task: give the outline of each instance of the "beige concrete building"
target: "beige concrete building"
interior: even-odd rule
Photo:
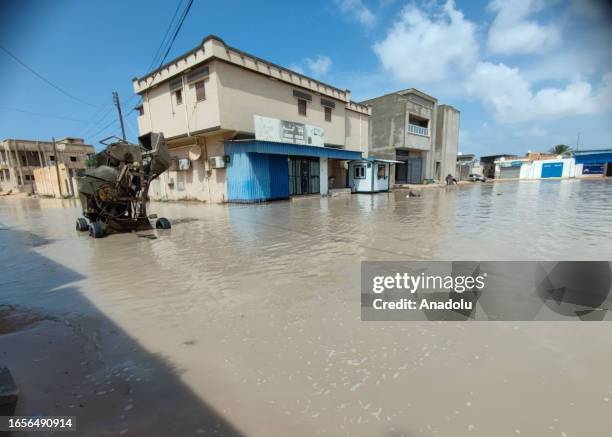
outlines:
[[[458,179],[456,172],[459,143],[460,112],[452,106],[446,105],[437,105],[436,127],[433,177],[441,182],[449,173]]]
[[[371,106],[369,156],[400,161],[395,167],[393,177],[395,184],[420,184],[429,179],[442,180],[448,174],[454,174],[458,147],[460,114],[458,110],[449,105],[438,105],[438,99],[413,88],[379,96],[361,103]]]
[[[94,147],[85,143],[82,138],[67,137],[57,140],[55,146],[53,142],[47,141],[8,139],[0,142],[0,189],[4,192],[35,192],[34,170],[42,167],[55,166],[56,162],[65,166],[68,186],[73,187],[71,179],[75,176],[77,170],[85,168],[85,161],[95,153]],[[75,195],[68,189],[65,195]]]
[[[229,46],[218,37],[208,36],[197,47],[145,76],[133,79],[134,91],[142,97],[138,122],[140,135],[153,131],[164,132],[174,161],[172,168],[151,186],[150,194],[153,199],[194,199],[217,202],[265,200],[303,194],[327,194],[329,188],[346,187],[346,160],[361,157],[368,149],[369,107],[351,101],[349,91],[334,87]],[[251,172],[251,179],[244,181],[244,172]],[[285,165],[274,155],[285,156]],[[230,158],[238,152],[235,162]],[[281,186],[286,182],[288,191]]]

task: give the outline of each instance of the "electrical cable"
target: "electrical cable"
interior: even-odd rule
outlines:
[[[21,60],[2,45],[0,43],[0,49],[4,51],[7,55],[14,59],[14,60],[47,84],[74,100],[86,105],[97,108],[99,108],[99,106],[90,103],[75,96],[52,82],[37,72]]]

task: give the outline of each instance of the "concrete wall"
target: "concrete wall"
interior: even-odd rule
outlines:
[[[203,79],[199,79],[189,83],[185,82],[182,88],[183,103],[178,105],[174,93],[175,89],[171,90],[169,81],[164,82],[153,88],[143,92],[143,104],[144,114],[138,117],[138,125],[140,135],[150,132],[162,132],[166,138],[172,138],[214,128],[220,126],[219,94],[218,73],[213,62],[209,67],[209,75],[204,78],[205,100],[196,101],[195,83]]]
[[[540,160],[528,161],[524,161],[521,166],[520,170],[519,179],[531,180],[536,179],[542,179],[542,168],[544,164],[563,163],[563,169],[561,178],[571,178],[576,177],[577,174],[575,160],[574,158],[568,158],[564,159]],[[499,179],[501,165],[496,161],[495,168],[495,177]]]
[[[447,105],[439,105],[437,109],[436,137],[436,145],[435,149],[436,161],[440,161],[440,171],[434,177],[443,180],[446,175],[450,174],[454,175],[457,167],[457,157],[459,138],[460,116],[459,111],[452,107]]]
[[[76,180],[71,175],[70,169],[65,164],[59,164],[57,169],[56,166],[50,166],[38,168],[33,170],[35,181],[35,190],[36,194],[58,198],[65,197],[73,197],[78,195]],[[59,182],[58,179],[58,170],[59,172]],[[60,189],[60,182],[61,180],[61,192]]]
[[[346,110],[342,101],[336,99],[331,122],[325,121],[324,116],[324,108],[321,104],[321,97],[286,83],[272,80],[268,77],[248,71],[236,66],[219,62],[217,66],[219,73],[220,92],[221,126],[226,129],[247,132],[255,132],[253,118],[254,114],[313,125],[323,128],[325,133],[325,143],[341,146],[345,146],[345,122]],[[298,99],[292,95],[295,89],[311,95],[312,100],[307,103],[306,117],[298,114]]]
[[[531,173],[528,178],[531,179],[540,179],[542,172],[542,168],[544,164],[563,163],[563,167],[562,178],[571,178],[575,177],[575,161],[572,157],[567,159],[541,160],[533,161],[531,168],[532,168]]]
[[[369,155],[389,159],[395,159],[395,149],[405,147],[406,102],[394,93],[364,102],[371,105],[372,113],[370,117],[370,128]]]
[[[218,135],[214,136],[188,139],[189,143],[177,148],[170,149],[170,154],[173,160],[171,167],[152,183],[149,190],[150,197],[154,200],[166,200],[170,201],[185,200],[195,200],[219,203],[227,201],[226,169],[211,169],[208,164],[208,156],[224,156],[223,137]],[[190,168],[186,170],[178,170],[177,159],[188,159],[190,150],[195,146],[201,150],[201,157],[191,162]]]
[[[433,156],[436,132],[437,114],[437,102],[423,96],[418,92],[407,92],[393,93],[363,102],[372,107],[372,113],[370,117],[370,137],[369,156],[387,159],[396,159],[396,149],[408,150],[418,152],[423,159],[423,179],[432,177],[434,165]],[[410,133],[407,129],[410,113],[428,121],[429,136]]]

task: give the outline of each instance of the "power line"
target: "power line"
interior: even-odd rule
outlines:
[[[103,132],[115,123],[119,121],[116,119],[112,119],[109,123],[93,134],[90,135],[84,138],[92,138],[92,139],[98,135]]]
[[[162,66],[172,47],[178,35],[193,3],[193,0],[189,0],[189,2],[186,7],[175,31],[172,38],[171,37],[170,43],[162,59],[158,68]]]
[[[0,43],[0,49],[4,51],[8,55],[25,68],[32,73],[49,85],[72,99],[86,105],[94,107],[98,107],[75,96],[52,82],[34,70],[3,46]]]
[[[89,136],[87,134],[97,128],[106,118],[111,112],[114,106],[110,105],[109,104],[107,111],[99,118],[98,118],[96,122],[92,124],[84,130],[81,136],[85,137]]]
[[[82,123],[87,123],[87,120],[79,119],[64,116],[42,113],[37,112],[16,108],[0,106],[0,110],[6,110],[18,112],[28,114],[45,117],[74,121]]]
[[[157,50],[147,70],[147,71],[151,71],[156,63],[156,61],[161,54],[165,45],[165,41],[168,36],[181,5],[184,0],[178,0],[174,13],[170,22],[169,23],[165,33]]]
[[[164,44],[177,15],[183,0],[179,0],[175,9],[175,11],[162,40],[150,64],[149,70],[155,65],[156,61],[165,46],[166,48],[164,55],[159,64],[161,66],[168,55],[175,41],[190,10],[194,0],[189,0],[189,2],[186,6],[178,22],[172,37],[167,44]],[[117,120],[113,120],[95,133],[86,137],[92,138],[105,130],[113,124]],[[91,130],[101,123],[104,118],[106,118],[112,108],[111,106],[108,111],[88,130]],[[135,94],[124,104],[128,106],[131,101],[139,95]],[[125,116],[125,118],[129,117],[135,110],[133,107]]]

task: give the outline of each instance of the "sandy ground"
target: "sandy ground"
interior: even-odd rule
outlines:
[[[22,392],[17,414],[77,415],[78,435],[185,435],[398,436],[608,436],[612,425],[612,344],[610,323],[553,322],[483,323],[361,322],[359,304],[359,276],[361,260],[434,259],[612,259],[612,230],[608,222],[612,184],[482,184],[423,191],[423,197],[408,199],[405,193],[338,197],[259,205],[217,206],[194,204],[152,204],[152,212],[172,218],[173,230],[117,235],[96,241],[74,232],[72,222],[80,214],[76,202],[47,199],[3,199],[0,203],[0,246],[2,305],[0,312],[0,361],[9,366]]]

